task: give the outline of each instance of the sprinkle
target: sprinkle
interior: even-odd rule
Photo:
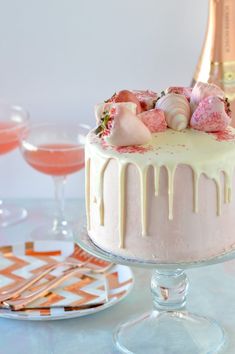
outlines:
[[[215,136],[216,140],[221,142],[224,141],[231,141],[235,140],[235,134],[229,129],[225,129],[227,130],[221,131],[210,133],[211,135]]]
[[[119,153],[138,153],[143,154],[147,152],[152,150],[152,147],[150,146],[127,146],[123,147],[116,147],[115,150]]]

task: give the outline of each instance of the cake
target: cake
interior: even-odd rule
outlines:
[[[172,87],[163,92],[161,97],[151,91],[122,91],[115,95],[104,103],[96,106],[96,115],[98,127],[89,133],[86,142],[86,196],[87,228],[89,236],[96,245],[104,250],[126,258],[166,263],[189,262],[209,259],[232,250],[235,246],[235,199],[233,195],[235,184],[234,168],[235,164],[235,129],[229,126],[231,114],[228,102],[221,90],[214,85],[198,83],[193,90],[186,88]]]

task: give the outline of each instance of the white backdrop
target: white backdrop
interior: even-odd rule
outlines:
[[[128,88],[161,90],[172,84],[186,85],[190,82],[200,52],[205,30],[208,4],[206,0],[110,0],[0,0],[0,97],[22,105],[28,109],[33,121],[60,120],[86,122],[94,126],[93,107],[95,103],[101,101],[119,89]],[[28,166],[21,157],[18,150],[0,157],[0,196],[7,198],[23,198],[27,197],[48,198],[52,196],[52,183],[49,176],[38,173]],[[67,196],[72,197],[83,196],[84,180],[83,172],[70,177],[67,188]]]

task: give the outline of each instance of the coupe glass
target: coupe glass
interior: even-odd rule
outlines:
[[[68,175],[79,171],[84,168],[84,150],[85,138],[89,130],[89,126],[82,124],[78,125],[53,123],[52,124],[32,125],[23,136],[21,143],[21,150],[24,158],[28,164],[38,171],[53,177],[55,188],[56,212],[56,216],[51,225],[45,225],[35,230],[31,235],[33,239],[62,240],[73,241],[73,226],[66,220],[64,210],[64,189],[66,181]]]
[[[29,121],[29,116],[27,112],[21,107],[17,106],[13,106],[7,103],[0,102],[0,155],[10,152],[18,147],[20,143],[20,138],[23,132],[27,128]],[[0,200],[0,227],[6,227],[16,223],[26,218],[27,212],[24,208],[18,207],[4,202]]]

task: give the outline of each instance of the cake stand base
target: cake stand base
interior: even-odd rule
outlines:
[[[134,354],[214,354],[221,353],[225,347],[227,339],[223,330],[214,320],[187,312],[186,307],[186,303],[189,286],[189,282],[184,269],[217,263],[234,258],[234,251],[214,258],[209,260],[203,260],[195,262],[168,264],[170,263],[145,262],[138,259],[128,259],[105,251],[101,249],[91,241],[86,230],[82,230],[79,234],[76,235],[75,240],[85,251],[97,257],[110,262],[153,269],[150,287],[153,298],[153,311],[138,318],[134,318],[119,326],[114,334],[114,341],[119,351],[123,353]]]
[[[156,310],[152,312],[120,325],[114,335],[114,340],[117,347],[121,352],[125,353],[144,354],[142,353],[155,354],[214,354],[219,352],[222,348],[225,342],[225,337],[224,332],[217,323],[209,319],[181,311],[177,312],[173,311],[172,312],[160,311]]]

